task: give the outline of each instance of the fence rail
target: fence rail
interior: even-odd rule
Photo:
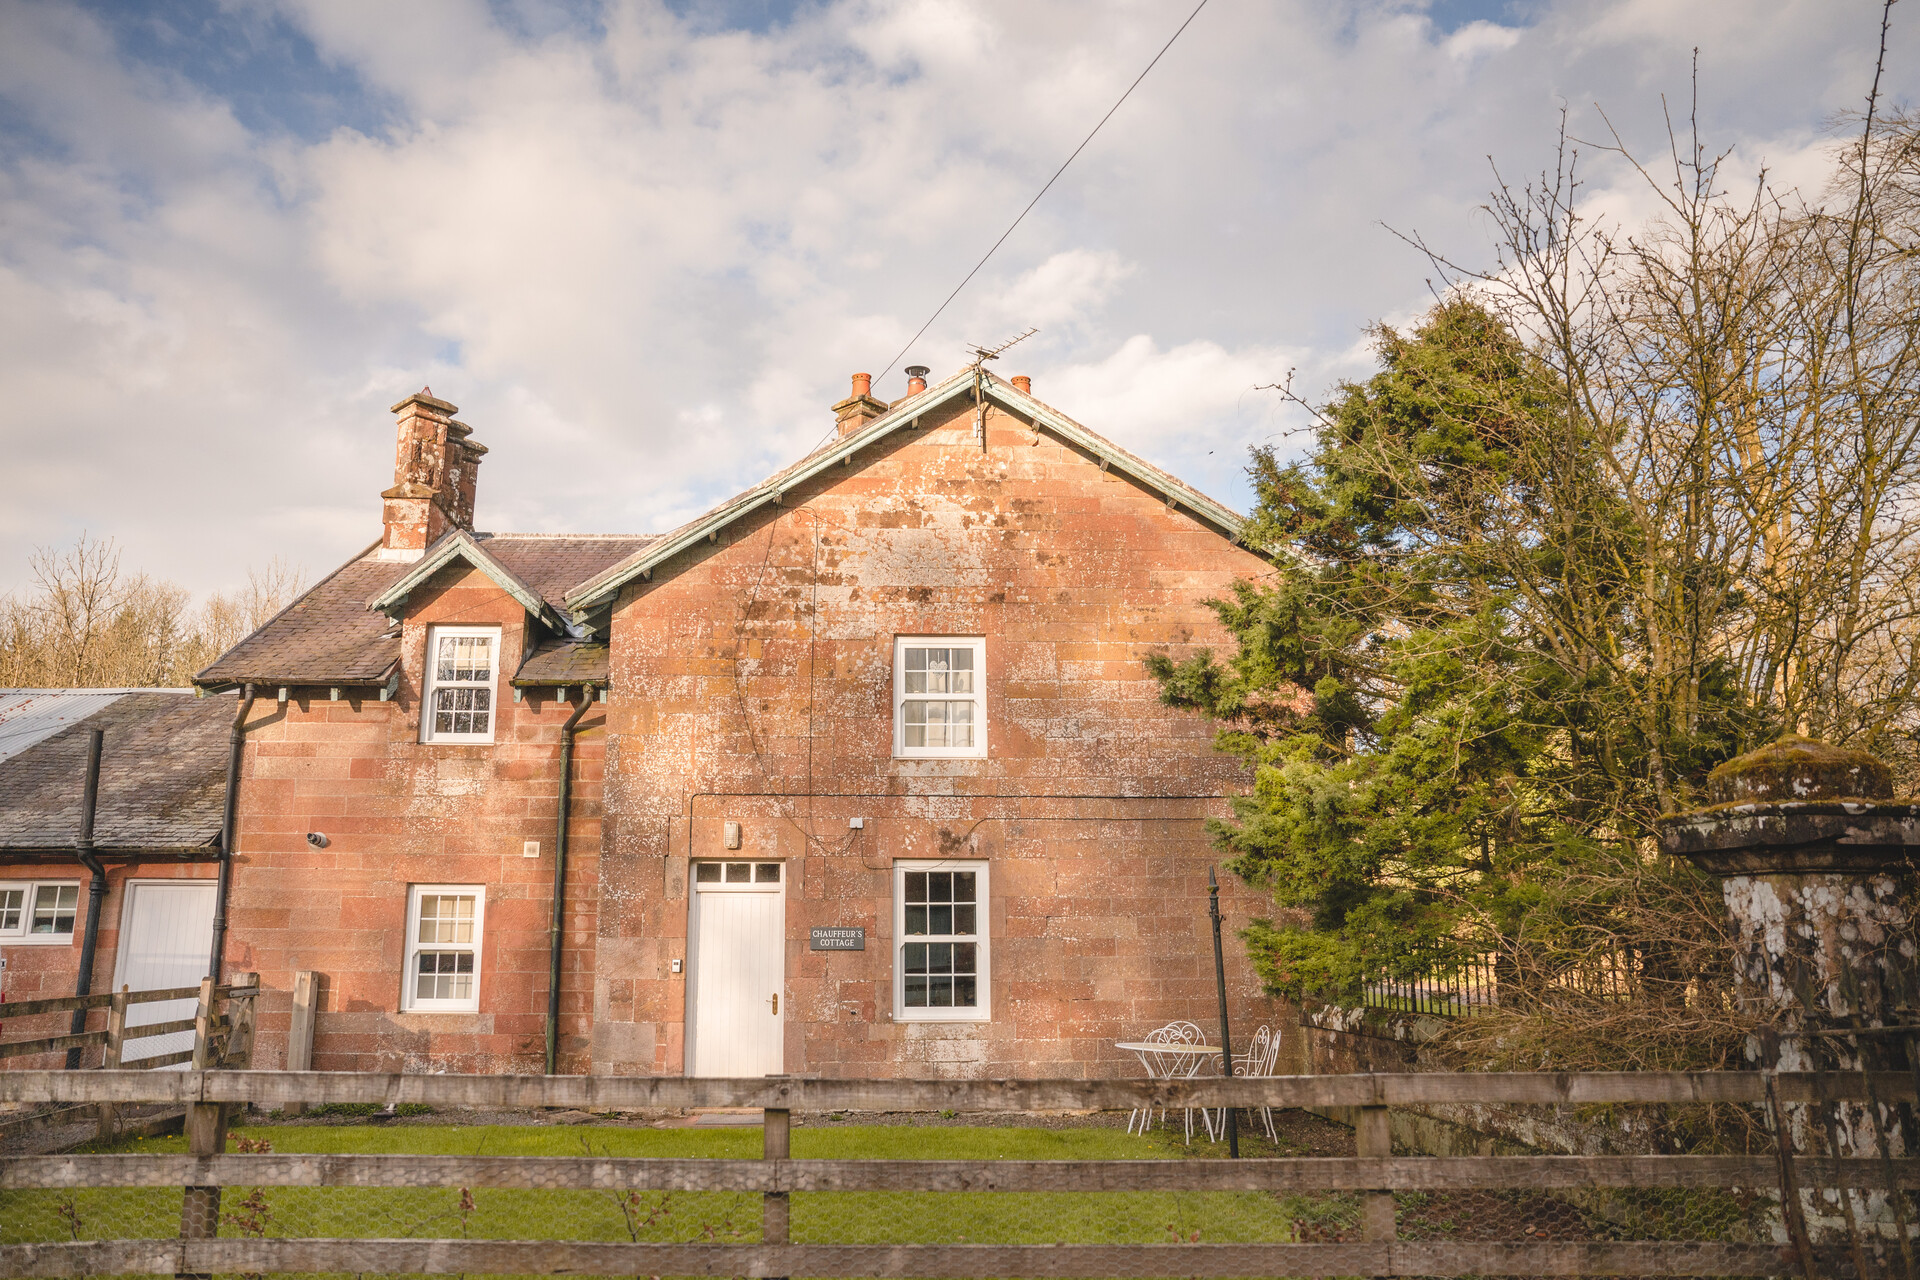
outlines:
[[[80,1073],[49,1071],[0,1072],[0,1102],[68,1102],[235,1103],[274,1108],[293,1100],[316,1104],[414,1104],[500,1108],[557,1107],[599,1111],[714,1107],[823,1111],[1122,1111],[1140,1107],[1319,1107],[1422,1106],[1461,1102],[1563,1105],[1616,1104],[1764,1103],[1770,1079],[1783,1103],[1876,1099],[1884,1103],[1916,1100],[1916,1080],[1911,1072],[1780,1073],[1736,1072],[1501,1073],[1368,1073],[1343,1075],[1167,1079],[1048,1079],[956,1080],[642,1077],[636,1076],[493,1076],[209,1070],[165,1074],[106,1070]]]
[[[45,1277],[112,1274],[313,1273],[940,1277],[1535,1276],[1765,1276],[1799,1274],[1797,1255],[1787,1246],[1707,1242],[1646,1242],[1267,1244],[1144,1244],[1124,1250],[1090,1245],[723,1245],[533,1241],[270,1239],[206,1239],[78,1242],[0,1248],[0,1263],[10,1275]],[[1816,1250],[1821,1275],[1838,1277],[1855,1274],[1845,1248]]]
[[[322,1273],[985,1277],[1737,1275],[1876,1280],[1913,1275],[1920,1159],[1795,1148],[1794,1132],[1812,1141],[1820,1108],[1848,1108],[1853,1118],[1919,1102],[1913,1073],[1469,1073],[1191,1080],[865,1080],[450,1076],[203,1070],[0,1073],[0,1100],[184,1103],[190,1153],[34,1156],[0,1161],[0,1274],[21,1276]],[[1356,1156],[1246,1159],[955,1160],[794,1159],[788,1142],[793,1111],[1077,1111],[1220,1106],[1357,1106]],[[596,1155],[537,1156],[227,1152],[226,1123],[236,1104],[424,1102],[442,1107],[763,1108],[763,1159]],[[1738,1104],[1789,1141],[1750,1154],[1410,1157],[1392,1155],[1387,1108],[1453,1102],[1617,1106]]]

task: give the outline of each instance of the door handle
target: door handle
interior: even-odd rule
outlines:
[[[779,997],[777,993],[770,997],[772,1008],[772,1013],[777,1016],[779,1011]]]

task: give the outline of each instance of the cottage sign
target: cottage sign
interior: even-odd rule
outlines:
[[[812,927],[810,931],[810,951],[865,951],[865,927]]]

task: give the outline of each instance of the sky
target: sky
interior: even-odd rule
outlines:
[[[881,398],[904,395],[906,363],[954,372],[968,348],[1038,329],[994,367],[1032,377],[1039,398],[1241,510],[1250,447],[1299,448],[1301,419],[1268,386],[1288,378],[1311,399],[1371,369],[1370,323],[1409,324],[1433,299],[1434,271],[1402,234],[1476,265],[1493,257],[1485,200],[1497,173],[1521,182],[1553,163],[1563,111],[1576,139],[1618,134],[1637,155],[1664,154],[1667,112],[1686,122],[1697,52],[1699,128],[1737,171],[1817,187],[1834,120],[1863,105],[1879,40],[1879,0],[1212,0],[970,285],[888,373],[882,371],[1193,9],[1190,0],[606,0],[407,0],[187,0],[0,3],[0,594],[26,586],[33,549],[112,537],[125,564],[202,592],[229,589],[275,556],[322,574],[379,536],[379,491],[393,481],[392,403],[426,385],[491,449],[479,473],[477,526],[498,531],[640,533],[670,529],[818,444],[855,371],[874,373]],[[1596,214],[1633,222],[1652,207],[1628,164],[1587,146],[1585,199]],[[1920,89],[1920,14],[1895,9],[1885,92],[1898,103]]]

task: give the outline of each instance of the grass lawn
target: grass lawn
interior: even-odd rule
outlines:
[[[222,1236],[547,1239],[595,1241],[756,1242],[760,1237],[761,1197],[752,1193],[237,1187],[224,1195]],[[995,1193],[856,1192],[794,1194],[789,1238],[797,1243],[1124,1243],[1285,1241],[1293,1238],[1292,1223],[1279,1197],[1257,1192]],[[281,1153],[407,1153],[488,1156],[580,1156],[758,1158],[760,1129],[661,1129],[595,1125],[561,1126],[356,1125],[332,1127],[258,1124],[234,1130],[235,1135],[267,1140]],[[1113,1128],[1037,1129],[832,1124],[799,1126],[791,1136],[795,1158],[1024,1160],[1168,1158],[1225,1154],[1199,1137],[1190,1149],[1162,1128],[1143,1139]],[[0,1192],[0,1243],[177,1235],[182,1191],[167,1189]],[[128,1141],[111,1150],[183,1153],[184,1138]]]

